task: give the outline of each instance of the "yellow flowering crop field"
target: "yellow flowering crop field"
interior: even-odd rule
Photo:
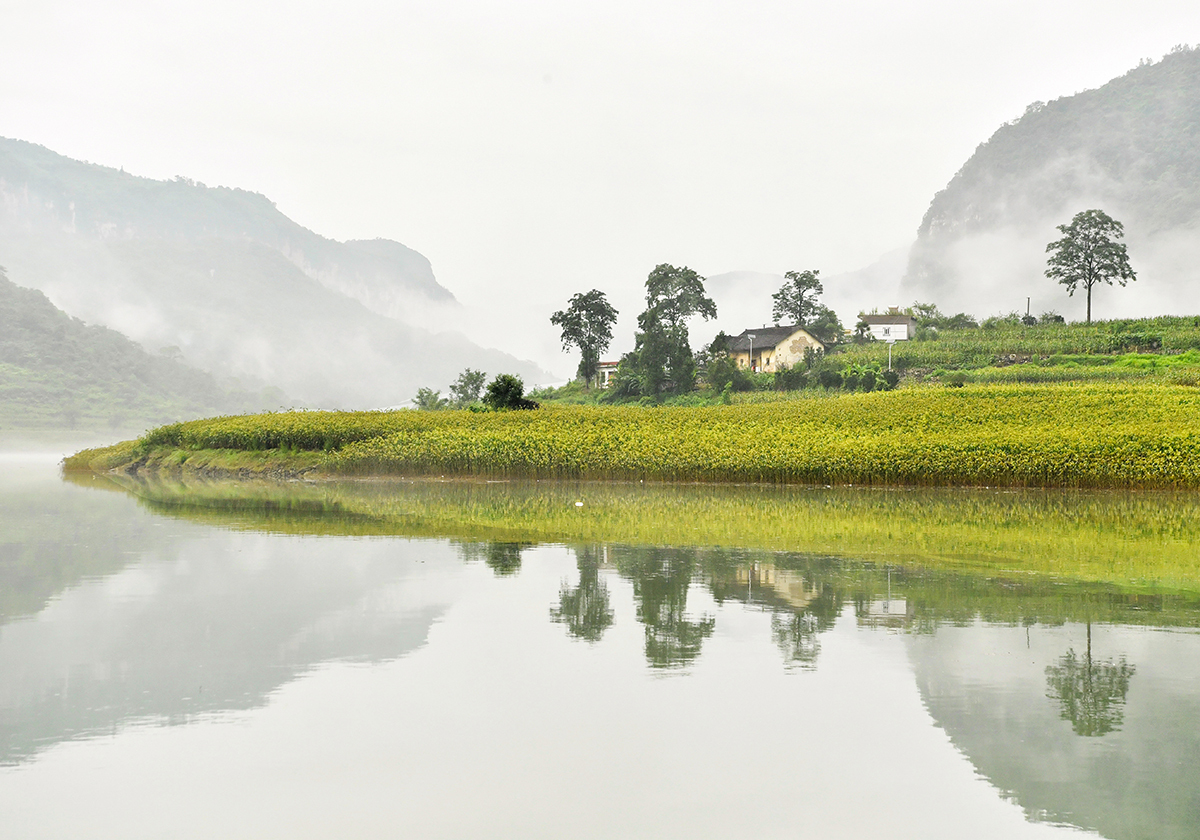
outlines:
[[[489,413],[464,411],[294,412],[208,419],[160,427],[126,449],[125,460],[187,463],[191,453],[221,451],[269,453],[276,471],[292,457],[329,475],[429,475],[834,484],[1200,488],[1200,389],[1181,385],[1117,382],[1077,384],[999,384],[920,388],[758,404],[693,407],[548,407],[535,411]],[[95,451],[74,456],[67,467],[95,462]]]

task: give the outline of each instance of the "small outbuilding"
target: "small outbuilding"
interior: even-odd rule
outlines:
[[[913,338],[917,325],[916,320],[911,316],[896,312],[891,312],[887,314],[868,314],[860,316],[860,321],[868,326],[872,339],[888,342],[909,340]]]
[[[619,365],[619,361],[602,361],[597,364],[597,383],[599,388],[606,388],[610,386],[616,375]]]
[[[781,369],[791,367],[804,360],[806,351],[824,352],[825,345],[799,325],[765,327],[758,329],[749,329],[727,341],[729,354],[739,366],[748,368],[756,372],[775,372]]]

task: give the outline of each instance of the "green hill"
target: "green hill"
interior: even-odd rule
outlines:
[[[1140,279],[1126,289],[1101,289],[1097,299],[1103,318],[1176,312],[1187,297],[1194,300],[1200,278],[1194,268],[1200,258],[1200,242],[1195,233],[1200,224],[1200,49],[1178,48],[1158,62],[1147,62],[1097,89],[1029,106],[1024,115],[998,129],[971,157],[932,202],[920,227],[902,287],[908,296],[935,301],[945,310],[992,311],[1024,310],[1026,295],[1035,309],[1055,308],[1073,317],[1077,304],[1043,276],[1046,244],[1060,235],[1055,228],[1083,209],[1101,208],[1125,224],[1130,257]]]
[[[222,388],[211,375],[188,366],[171,355],[153,355],[114,330],[85,324],[54,307],[41,292],[16,286],[0,271],[0,427],[95,427],[143,428],[171,418],[181,419],[228,412],[279,407],[286,399],[280,391],[254,394]]]

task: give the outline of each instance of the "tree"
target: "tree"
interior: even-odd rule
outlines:
[[[622,576],[632,581],[638,621],[644,625],[644,650],[650,665],[655,668],[672,668],[687,665],[699,656],[704,641],[714,633],[715,617],[706,614],[694,619],[689,617],[687,606],[688,591],[697,574],[697,552],[691,549],[630,547],[616,554],[618,569]]]
[[[818,278],[819,270],[806,270],[801,272],[789,271],[785,273],[786,283],[772,296],[773,302],[772,317],[776,325],[784,321],[790,321],[802,327],[806,327],[814,314],[814,310],[817,305],[817,296],[823,293],[823,287]]]
[[[561,328],[561,340],[564,352],[575,346],[581,351],[581,359],[577,372],[577,377],[590,385],[595,378],[601,354],[608,348],[612,338],[612,327],[619,313],[608,302],[603,292],[594,289],[589,292],[574,295],[570,300],[566,309],[554,313],[550,319],[551,323]]]
[[[440,410],[448,406],[448,400],[441,397],[440,392],[427,388],[420,388],[412,402],[418,410]]]
[[[529,543],[489,541],[485,543],[458,542],[459,553],[466,562],[481,560],[490,567],[496,577],[507,577],[515,575],[520,571],[523,551],[533,546]]]
[[[716,318],[716,304],[706,295],[703,278],[690,268],[661,264],[649,274],[646,283],[646,309],[639,317],[634,351],[622,359],[623,375],[636,382],[641,395],[658,398],[663,392],[683,393],[693,389],[695,382],[695,361],[691,350],[687,324],[689,318],[699,315],[706,319]]]
[[[1071,297],[1079,285],[1087,291],[1087,323],[1091,323],[1091,300],[1093,287],[1100,282],[1112,285],[1114,279],[1122,286],[1137,278],[1129,264],[1125,244],[1115,241],[1123,237],[1123,225],[1100,210],[1088,210],[1077,214],[1068,225],[1059,225],[1058,230],[1064,234],[1063,238],[1048,244],[1045,251],[1054,254],[1048,260],[1045,275],[1066,286]]]
[[[466,368],[450,387],[451,400],[456,408],[464,408],[473,403],[479,402],[486,380],[486,375],[483,371]]]
[[[818,270],[806,270],[801,272],[791,271],[785,273],[786,283],[772,296],[773,302],[772,317],[775,324],[779,325],[782,321],[789,321],[805,329],[812,335],[827,345],[837,342],[842,337],[843,327],[836,313],[817,300],[818,296],[823,293]]]
[[[806,330],[824,344],[829,345],[841,340],[844,332],[843,326],[835,312],[823,304],[818,303],[813,308],[812,315],[805,326]]]
[[[729,338],[722,330],[713,340],[709,346],[698,356],[703,368],[703,378],[714,391],[722,393],[727,386],[732,391],[746,391],[751,389],[752,381],[748,370],[738,366],[730,355],[729,346]]]
[[[538,409],[538,403],[524,398],[524,386],[520,377],[509,374],[500,374],[488,385],[483,399],[483,403],[494,410],[521,410]]]

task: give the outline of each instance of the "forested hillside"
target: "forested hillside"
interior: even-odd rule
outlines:
[[[153,356],[122,335],[104,327],[87,325],[55,308],[41,292],[16,286],[0,270],[0,427],[119,428],[123,430],[142,428],[167,421],[220,413],[280,407],[287,398],[278,390],[254,394],[220,386],[212,376],[182,363],[171,354]]]
[[[902,287],[908,296],[937,302],[943,309],[1004,310],[1022,308],[1028,294],[1034,307],[1053,308],[1075,316],[1065,293],[1043,277],[1046,244],[1060,235],[1055,228],[1083,209],[1100,208],[1125,224],[1130,258],[1140,278],[1127,289],[1100,292],[1102,318],[1173,312],[1198,288],[1194,267],[1200,257],[1200,242],[1194,234],[1200,225],[1200,49],[1178,48],[1158,62],[1147,62],[1098,89],[1030,105],[1023,116],[1003,126],[973,154],[945,188],[935,196],[921,224]]]

